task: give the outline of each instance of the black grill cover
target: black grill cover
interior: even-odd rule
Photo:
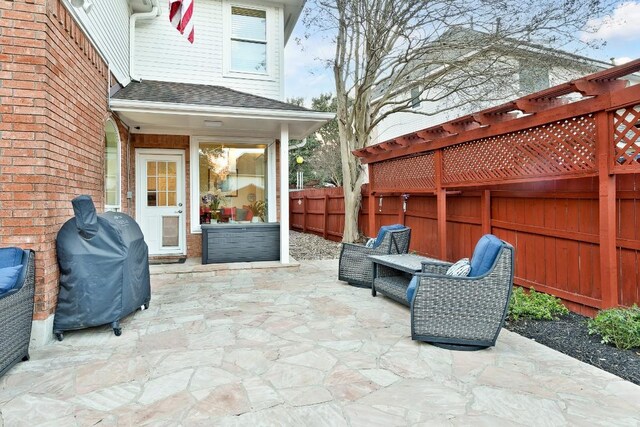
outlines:
[[[97,215],[91,196],[79,196],[72,201],[75,217],[66,222],[58,233],[56,243],[60,274],[60,288],[54,322],[54,332],[59,332],[107,324],[116,322],[150,301],[150,281],[148,255],[148,248],[140,228],[130,216],[120,213],[109,212]]]

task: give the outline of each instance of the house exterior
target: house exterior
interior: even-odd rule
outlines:
[[[442,36],[441,40],[454,39],[453,45],[459,50],[453,57],[466,58],[461,61],[463,67],[483,66],[488,57],[494,62],[494,76],[463,95],[454,94],[441,101],[425,101],[426,96],[422,94],[424,87],[416,87],[410,84],[396,92],[392,101],[401,102],[405,99],[409,105],[409,110],[392,114],[380,122],[373,133],[371,144],[375,144],[418,131],[479,110],[499,105],[511,99],[532,93],[609,68],[612,64],[530,43],[514,41],[513,46],[509,45],[509,40],[501,41],[507,48],[497,47],[487,48],[488,52],[459,47],[467,40],[473,39],[472,45],[482,44],[480,40],[490,36],[478,31],[466,29],[456,29]],[[432,73],[435,79],[439,71],[436,67],[425,71],[426,75]],[[438,92],[436,88],[429,90],[431,98]],[[470,71],[469,76],[475,76],[480,72]]]
[[[58,287],[58,271],[54,238],[63,223],[73,216],[70,201],[81,193],[91,195],[99,211],[112,210],[131,214],[142,227],[152,257],[198,257],[201,253],[201,223],[216,222],[210,204],[212,196],[221,197],[227,220],[247,222],[255,202],[265,202],[264,222],[280,222],[280,263],[288,264],[288,197],[279,197],[288,192],[288,161],[289,138],[302,139],[333,116],[284,103],[284,47],[302,10],[304,0],[252,1],[196,0],[194,13],[195,41],[192,45],[169,22],[167,4],[156,0],[14,0],[0,5],[0,246],[18,246],[36,250],[36,294],[32,340],[38,346],[50,340]]]

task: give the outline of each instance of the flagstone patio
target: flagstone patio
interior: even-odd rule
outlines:
[[[410,340],[408,309],[382,297],[371,298],[369,290],[351,287],[336,280],[337,260],[325,261],[303,261],[298,269],[256,269],[174,272],[169,267],[152,276],[152,299],[150,309],[130,316],[123,323],[123,336],[115,337],[107,327],[68,333],[63,341],[32,352],[30,362],[18,364],[0,380],[0,426],[72,425],[249,425],[297,426],[494,425],[640,425],[640,387],[503,329],[496,347],[478,352],[453,352]]]

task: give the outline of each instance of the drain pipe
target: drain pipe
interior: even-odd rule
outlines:
[[[135,28],[137,20],[151,20],[161,15],[161,11],[157,0],[151,0],[152,8],[149,12],[134,13],[130,16],[129,39],[129,73],[131,80],[136,81],[141,81],[135,74],[134,66],[135,36]]]
[[[289,151],[291,151],[295,149],[300,148],[305,146],[307,142],[307,138],[305,138],[299,143],[294,145],[290,145],[289,147]]]

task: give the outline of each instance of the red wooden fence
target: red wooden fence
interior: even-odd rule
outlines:
[[[535,288],[561,297],[576,311],[592,315],[596,309],[640,303],[640,85],[628,87],[621,77],[640,70],[640,59],[631,63],[552,88],[503,105],[354,152],[369,168],[370,187],[363,190],[363,209],[360,213],[360,226],[367,236],[384,224],[400,222],[412,227],[411,249],[425,255],[452,260],[470,256],[477,240],[483,233],[492,233],[515,245],[515,281],[518,285]],[[303,193],[293,194],[292,207],[300,200],[305,208],[292,211],[292,227],[314,232],[338,240],[342,230],[340,190],[334,189],[324,211]],[[569,104],[563,95],[580,92],[585,98]],[[312,217],[326,211],[324,223],[317,223]],[[528,113],[518,119],[514,111]]]
[[[341,241],[344,229],[344,209],[343,188],[308,189],[290,192],[290,229],[301,231],[307,233],[312,233],[334,241]],[[365,207],[359,214],[359,224],[365,225],[364,231],[367,231],[367,212]],[[368,203],[368,185],[364,185],[362,191],[363,202]]]

